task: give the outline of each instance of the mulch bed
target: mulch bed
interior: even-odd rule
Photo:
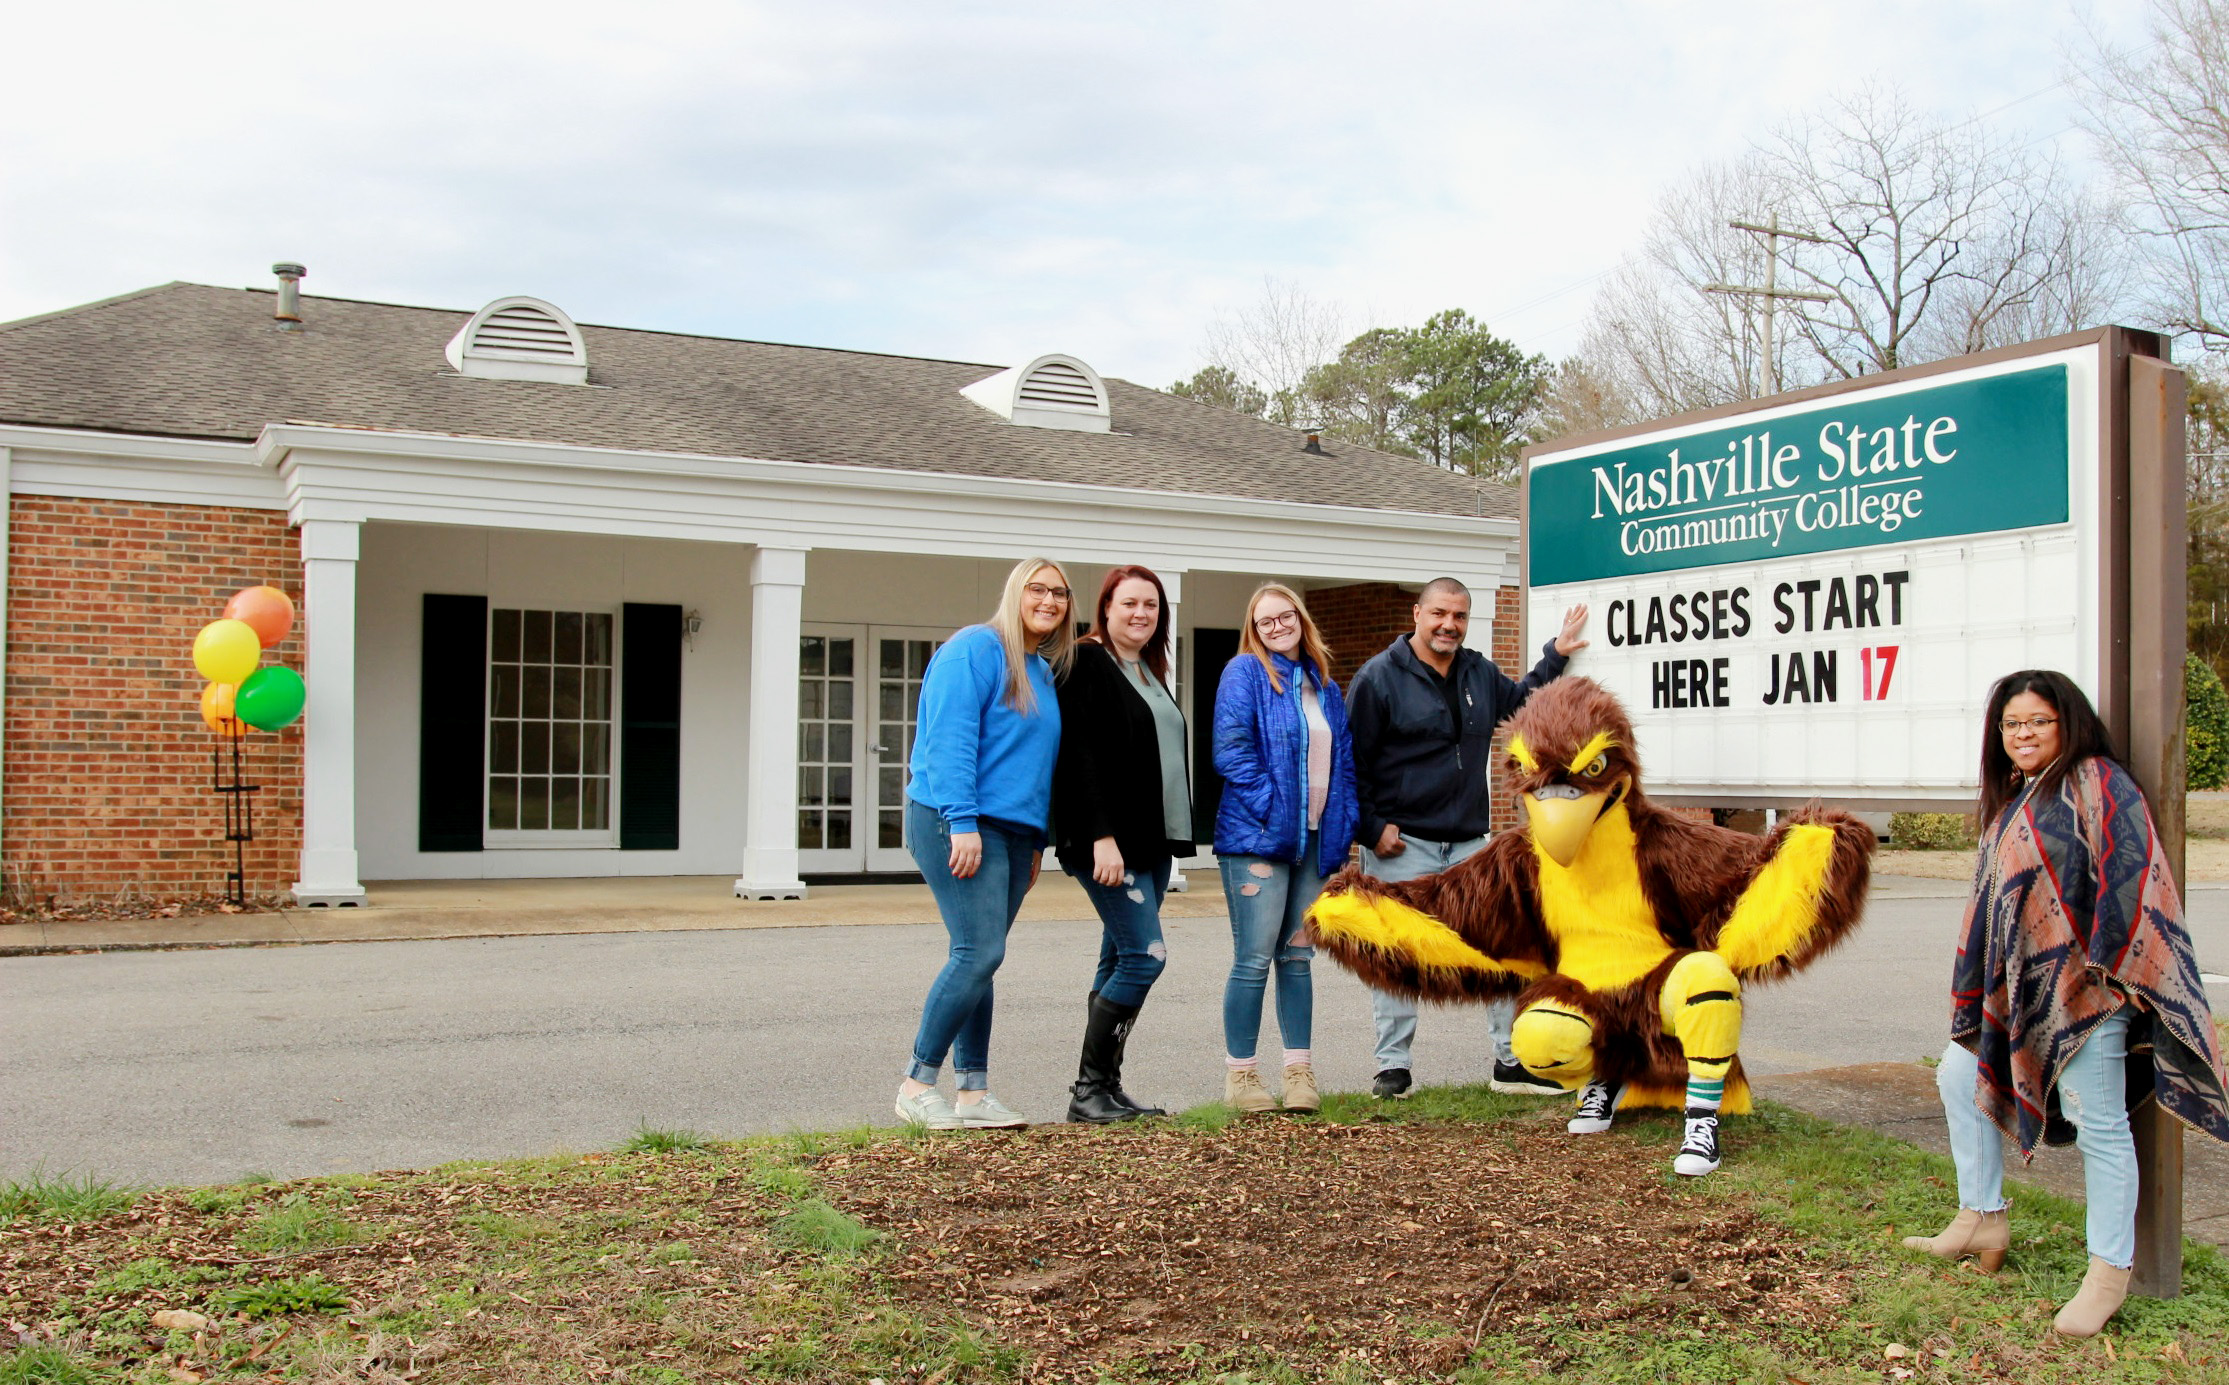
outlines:
[[[1429,1124],[1336,1125],[1255,1119],[1211,1137],[1171,1130],[1098,1140],[1073,1127],[1043,1127],[1020,1137],[884,1147],[824,1158],[816,1168],[831,1201],[870,1226],[896,1233],[903,1251],[887,1269],[902,1298],[960,1312],[1039,1358],[1032,1379],[1093,1379],[1097,1363],[1126,1358],[1174,1365],[1189,1345],[1216,1351],[1257,1347],[1287,1358],[1361,1357],[1377,1369],[1434,1374],[1460,1365],[1487,1334],[1512,1335],[1544,1366],[1561,1364],[1556,1334],[1615,1322],[1682,1332],[1726,1321],[1799,1329],[1830,1326],[1848,1300],[1841,1273],[1806,1262],[1798,1245],[1750,1212],[1667,1184],[1671,1142],[1573,1138],[1544,1121],[1480,1128]]]

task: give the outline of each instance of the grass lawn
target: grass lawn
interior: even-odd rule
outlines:
[[[932,1136],[885,1129],[729,1143],[646,1130],[621,1151],[368,1176],[133,1193],[79,1178],[0,1187],[0,1382],[539,1382],[884,1381],[888,1385],[1081,1380],[1593,1382],[2229,1381],[2229,1269],[2210,1247],[2188,1246],[2183,1299],[2133,1300],[2101,1339],[2062,1342],[2047,1327],[2084,1268],[2078,1205],[2016,1189],[2013,1261],[1995,1279],[1900,1250],[1899,1236],[1934,1230],[1954,1210],[1948,1162],[1895,1141],[1777,1109],[1728,1123],[1726,1167],[1698,1182],[1668,1173],[1679,1127],[1669,1114],[1628,1114],[1608,1137],[1564,1136],[1564,1107],[1468,1089],[1430,1089],[1395,1107],[1335,1094],[1319,1119],[1232,1118],[1219,1106],[1125,1128]]]

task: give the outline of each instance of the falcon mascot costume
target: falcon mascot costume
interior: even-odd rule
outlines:
[[[1697,1177],[1719,1167],[1718,1114],[1752,1109],[1738,1058],[1742,983],[1776,979],[1803,969],[1854,930],[1866,891],[1875,834],[1852,816],[1812,805],[1784,816],[1765,838],[1688,821],[1645,799],[1628,716],[1613,694],[1587,678],[1565,677],[1536,692],[1510,722],[1503,773],[1524,808],[1526,827],[1497,835],[1484,850],[1442,873],[1402,883],[1377,882],[1350,866],[1334,877],[1310,912],[1315,938],[1330,956],[1373,986],[1434,1001],[1480,1000],[1517,991],[1520,1008],[1512,1034],[1516,1057],[1528,1070],[1580,1091],[1572,1134],[1607,1132],[1620,1105],[1684,1107],[1686,1120],[1675,1171]]]

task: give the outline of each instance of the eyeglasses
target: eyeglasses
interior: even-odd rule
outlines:
[[[1261,616],[1254,621],[1255,628],[1266,635],[1278,629],[1297,626],[1298,612],[1288,611],[1280,614]]]
[[[1025,593],[1034,600],[1043,600],[1049,597],[1064,602],[1070,600],[1071,592],[1069,588],[1049,586],[1041,583],[1032,582],[1025,585]]]
[[[2007,718],[1999,722],[2000,730],[2005,736],[2011,736],[2023,730],[2030,730],[2039,734],[2057,724],[2058,718],[2049,716],[2039,716],[2024,720]]]

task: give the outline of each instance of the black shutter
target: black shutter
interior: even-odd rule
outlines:
[[[679,845],[681,606],[628,603],[623,606],[619,785],[620,845],[622,849],[677,849]]]
[[[483,848],[488,601],[485,597],[426,593],[423,598],[419,803],[419,850],[423,852],[476,852]]]

